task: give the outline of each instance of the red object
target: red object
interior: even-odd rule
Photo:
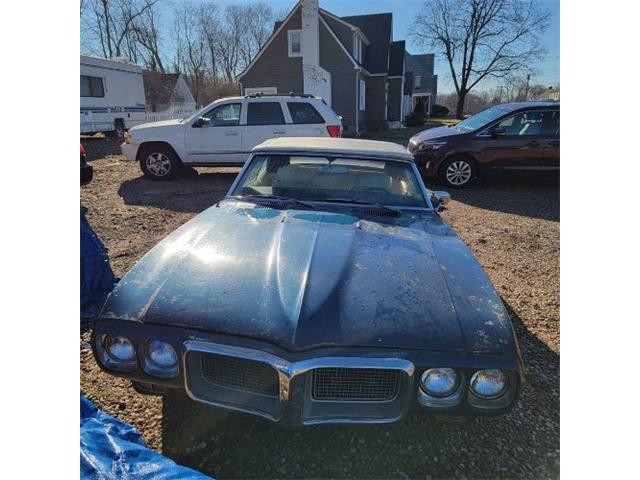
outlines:
[[[82,144],[80,144],[80,154],[81,156],[85,156],[85,150]]]
[[[330,136],[331,137],[336,138],[340,137],[340,126],[338,125],[329,125],[326,127]]]

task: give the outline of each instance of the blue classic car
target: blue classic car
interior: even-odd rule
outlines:
[[[288,425],[328,423],[380,423],[397,421],[410,411],[450,418],[506,413],[514,404],[522,383],[522,363],[510,318],[499,296],[473,255],[439,215],[449,195],[426,190],[409,151],[392,143],[348,139],[278,138],[255,147],[226,197],[169,235],[141,259],[118,283],[103,309],[93,331],[94,354],[101,367],[109,373],[131,379],[138,392],[161,394],[170,389],[182,389],[195,401],[253,414]]]

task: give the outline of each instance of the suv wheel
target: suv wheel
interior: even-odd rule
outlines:
[[[454,188],[461,188],[471,184],[476,175],[476,170],[474,161],[467,157],[455,157],[445,161],[439,171],[439,180],[446,186]]]
[[[173,150],[166,146],[159,145],[145,148],[141,153],[140,158],[140,165],[143,172],[147,177],[153,180],[168,180],[176,176],[181,168],[182,164]]]

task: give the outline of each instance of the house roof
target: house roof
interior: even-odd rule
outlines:
[[[267,140],[252,149],[253,152],[260,151],[272,151],[296,153],[315,153],[350,156],[359,156],[412,161],[414,156],[404,147],[395,143],[379,141],[343,138],[313,137],[280,137]]]
[[[405,45],[405,41],[393,41],[390,46],[389,69],[389,76],[401,76],[404,71]]]
[[[392,14],[390,13],[340,17],[344,21],[360,29],[370,42],[368,57],[365,62],[365,68],[371,73],[387,73],[389,65],[389,51],[392,38]]]
[[[145,97],[147,104],[154,105],[158,105],[170,103],[174,100],[183,100],[176,98],[176,84],[180,76],[180,73],[165,74],[154,72],[145,72],[143,75],[143,80],[145,93]]]
[[[434,71],[434,54],[427,54],[415,55],[407,53],[405,57],[405,71],[411,71],[419,75],[433,75]]]

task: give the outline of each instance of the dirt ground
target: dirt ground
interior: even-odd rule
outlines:
[[[295,431],[285,431],[259,418],[219,411],[173,394],[164,399],[137,394],[127,381],[109,376],[99,371],[88,345],[90,326],[81,328],[81,391],[102,409],[140,429],[147,444],[182,464],[219,478],[558,478],[559,474],[559,181],[557,175],[493,176],[468,189],[451,192],[452,200],[443,216],[475,253],[510,311],[526,367],[526,382],[517,407],[505,417],[462,424],[443,424],[428,417],[412,416],[389,426],[317,426]],[[166,235],[223,196],[235,177],[235,169],[201,169],[171,182],[152,182],[143,178],[138,165],[117,155],[117,141],[105,139],[83,141],[95,170],[93,182],[81,189],[81,203],[89,208],[87,218],[108,249],[114,272],[121,277],[140,257]]]

